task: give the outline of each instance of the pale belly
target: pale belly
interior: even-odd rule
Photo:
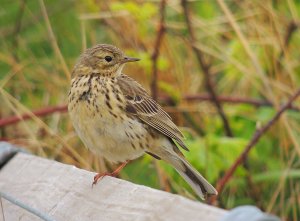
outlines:
[[[150,136],[143,124],[136,120],[126,117],[124,119],[116,118],[107,112],[102,112],[102,117],[98,114],[92,114],[91,110],[85,105],[81,105],[70,111],[70,115],[77,133],[87,148],[88,148],[93,152],[102,156],[108,160],[115,163],[124,162],[128,160],[132,160],[139,157],[145,153],[149,147]]]

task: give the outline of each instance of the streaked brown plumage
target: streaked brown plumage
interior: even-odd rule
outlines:
[[[170,116],[152,99],[139,83],[121,72],[125,62],[137,61],[138,59],[126,57],[121,50],[111,45],[99,44],[85,51],[80,57],[73,70],[68,109],[74,126],[79,136],[87,147],[95,153],[103,156],[108,160],[115,163],[123,163],[138,158],[146,152],[157,159],[161,159],[172,165],[188,183],[192,186],[195,191],[202,199],[209,195],[217,194],[216,190],[187,162],[177,146],[175,142],[185,149],[188,150],[183,141],[183,135],[172,121]],[[95,176],[95,183],[101,175]]]

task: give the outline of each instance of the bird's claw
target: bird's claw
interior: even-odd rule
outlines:
[[[99,173],[94,176],[94,180],[92,184],[92,187],[97,184],[98,180],[102,180],[101,179],[106,176],[116,177],[117,174],[113,172],[114,173],[110,173],[107,172],[103,173]]]

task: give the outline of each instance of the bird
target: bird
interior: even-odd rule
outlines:
[[[129,162],[146,154],[163,161],[173,166],[176,170],[192,188],[199,197],[203,200],[212,195],[218,195],[216,190],[187,160],[179,148],[188,149],[184,142],[184,136],[178,128],[173,122],[171,118],[137,81],[122,72],[123,68],[126,63],[138,61],[140,59],[127,56],[118,48],[112,45],[106,44],[99,44],[87,49],[81,54],[74,67],[71,76],[71,84],[68,96],[68,111],[72,122],[76,132],[87,148],[97,155],[101,155],[107,160],[112,163],[122,163],[114,172],[95,175],[93,183],[94,184],[105,175],[115,176]]]

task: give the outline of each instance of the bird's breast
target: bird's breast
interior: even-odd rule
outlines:
[[[101,83],[96,79],[82,79],[82,81],[77,83],[81,88],[76,88],[76,83],[73,83],[69,95],[69,111],[75,130],[85,145],[87,147],[94,152],[103,156],[113,162],[122,162],[134,159],[142,155],[149,145],[149,135],[147,129],[144,124],[135,118],[128,116],[124,110],[124,99],[118,88],[114,88],[114,86],[111,82]]]

